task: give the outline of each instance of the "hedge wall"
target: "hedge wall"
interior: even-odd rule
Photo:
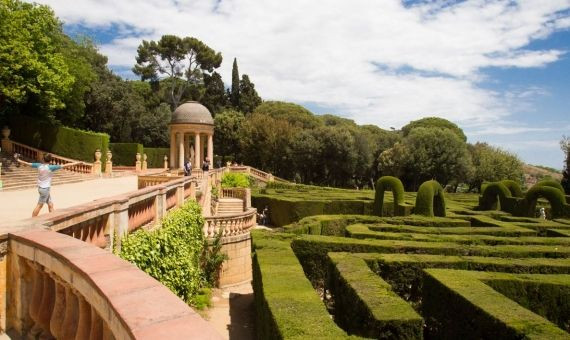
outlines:
[[[329,265],[327,287],[331,291],[334,302],[334,310],[340,312],[335,314],[335,321],[344,329],[351,334],[355,334],[366,338],[383,339],[423,339],[423,318],[415,312],[411,305],[394,293],[390,285],[373,272],[367,265],[364,260],[346,253],[330,253],[329,258]]]
[[[113,165],[120,166],[135,166],[136,162],[136,153],[140,153],[142,158],[143,150],[143,145],[138,143],[110,143],[109,147],[113,154],[112,161],[113,159]]]
[[[568,339],[568,334],[551,322],[528,310],[496,291],[481,280],[503,279],[516,282],[517,276],[510,274],[475,272],[439,269],[427,269],[423,285],[423,294],[422,313],[427,321],[426,331],[430,338],[449,339]],[[542,279],[548,282],[546,276],[526,274],[538,282]],[[445,308],[441,305],[445,300]]]
[[[393,208],[393,216],[405,216],[410,214],[413,207],[404,203],[404,188],[402,182],[398,178],[391,176],[383,176],[376,182],[375,189],[375,197],[373,207],[373,214],[379,216],[386,216],[384,206],[384,193],[388,190],[392,191],[394,199]]]
[[[144,147],[143,151],[147,156],[148,168],[163,168],[164,166],[164,156],[170,157],[170,149],[168,148],[156,148]]]
[[[10,138],[17,142],[64,157],[93,163],[95,150],[100,149],[102,153],[102,163],[104,168],[106,159],[106,155],[109,145],[109,135],[103,133],[99,133],[70,128],[62,126],[54,126],[53,124],[22,115],[12,115],[9,120],[9,124],[11,131]]]

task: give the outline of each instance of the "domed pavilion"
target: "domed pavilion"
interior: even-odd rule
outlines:
[[[189,101],[178,106],[172,115],[170,125],[170,169],[183,169],[184,163],[186,159],[190,160],[194,168],[200,168],[204,160],[205,155],[210,162],[211,168],[213,164],[213,147],[214,121],[208,109],[201,104],[195,101]],[[204,150],[207,144],[207,151]]]

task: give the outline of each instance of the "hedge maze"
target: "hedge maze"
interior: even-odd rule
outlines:
[[[524,193],[513,183],[491,183],[485,189],[487,199],[497,192],[494,199],[515,198],[521,201],[539,197],[538,204],[546,207],[555,220],[544,220],[505,212],[503,203],[499,201],[494,211],[488,207],[483,211],[480,203],[486,199],[475,194],[445,194],[437,182],[426,182],[422,193],[402,193],[391,178],[381,188],[383,194],[368,192],[366,213],[312,214],[284,226],[281,232],[257,230],[253,232],[254,284],[258,339],[335,339],[358,338],[395,339],[570,339],[570,222],[566,214],[556,215],[548,197],[541,190],[559,190],[551,185],[541,185]],[[321,189],[305,187],[301,192],[294,188],[281,188],[280,198],[289,201],[295,195],[300,202],[302,193],[312,202],[312,190],[316,190],[324,211],[327,205],[348,207],[347,201],[358,201],[354,192]],[[408,215],[397,215],[394,205],[411,205]],[[383,196],[394,190],[395,203]],[[431,200],[433,216],[428,206],[421,205]],[[383,208],[373,207],[382,200]],[[392,214],[378,216],[380,211]],[[533,197],[536,190],[542,193]]]

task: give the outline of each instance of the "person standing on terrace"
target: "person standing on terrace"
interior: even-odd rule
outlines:
[[[43,157],[43,163],[31,163],[24,161],[19,158],[19,154],[15,154],[14,157],[18,163],[38,169],[38,187],[39,197],[38,202],[32,214],[32,217],[36,217],[39,213],[43,206],[43,205],[47,203],[49,212],[54,211],[54,205],[50,193],[52,177],[53,177],[53,172],[63,168],[71,167],[82,163],[84,162],[75,162],[62,165],[54,165],[50,164],[52,158],[50,154],[46,153]]]

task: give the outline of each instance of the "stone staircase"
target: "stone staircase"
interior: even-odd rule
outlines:
[[[37,186],[37,170],[24,165],[17,166],[17,162],[10,156],[3,153],[0,156],[0,163],[2,163],[1,174],[1,179],[3,183],[2,191],[33,188]],[[55,172],[52,181],[52,185],[54,185],[79,182],[84,180],[94,178],[90,175],[83,175],[62,169]]]
[[[240,214],[244,212],[244,201],[240,199],[236,198],[222,198],[218,200],[217,215],[218,216],[236,215]]]

